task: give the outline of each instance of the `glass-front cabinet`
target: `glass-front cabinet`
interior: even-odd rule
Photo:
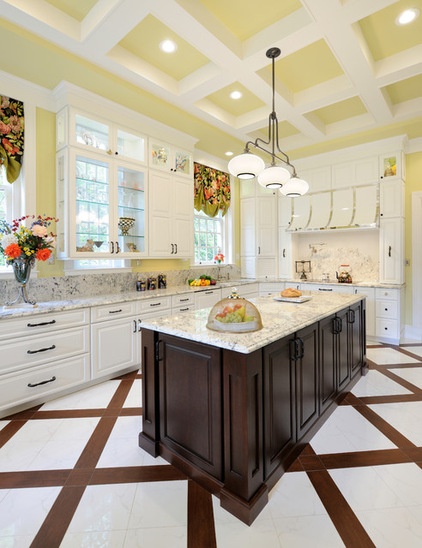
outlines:
[[[149,140],[149,166],[152,168],[174,173],[183,176],[193,179],[193,158],[191,153],[155,139],[151,138]]]
[[[84,154],[70,147],[58,154],[58,215],[62,222],[63,235],[58,238],[58,256],[77,259],[84,258],[114,257],[129,258],[146,254],[146,242],[145,203],[147,184],[147,169],[124,162],[104,159],[86,150]],[[66,182],[66,171],[70,176]],[[68,170],[64,169],[68,162]]]

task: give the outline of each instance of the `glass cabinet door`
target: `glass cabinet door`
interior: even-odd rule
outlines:
[[[174,155],[174,171],[182,175],[192,176],[193,170],[192,159],[192,155],[188,152],[183,151],[179,150],[175,150]]]
[[[161,169],[168,171],[172,168],[170,155],[171,151],[170,146],[160,142],[156,141],[150,140],[150,167]]]
[[[117,129],[117,149],[114,154],[121,158],[125,158],[142,163],[146,163],[146,154],[145,150],[146,146],[146,139],[140,135],[135,134],[122,129]]]
[[[110,151],[110,129],[108,125],[92,119],[80,114],[75,114],[74,127],[76,141],[79,145],[83,145],[105,151]]]
[[[125,253],[141,253],[145,251],[145,172],[141,170],[136,170],[128,167],[118,166],[118,217],[117,221],[118,235],[118,244],[120,252]]]
[[[109,164],[92,158],[77,156],[76,161],[75,196],[76,218],[75,227],[76,233],[75,252],[88,253],[110,253],[109,243],[112,239],[110,233],[110,171]]]

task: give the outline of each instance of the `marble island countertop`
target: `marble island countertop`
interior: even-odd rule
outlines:
[[[206,308],[173,316],[142,320],[141,327],[167,334],[243,353],[250,353],[312,324],[361,300],[363,295],[335,294],[321,294],[315,293],[309,301],[297,303],[275,301],[273,297],[269,296],[251,299],[261,314],[263,328],[255,332],[239,333],[224,333],[211,330],[206,327],[210,308]]]

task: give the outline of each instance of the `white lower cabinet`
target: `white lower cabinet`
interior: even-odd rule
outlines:
[[[172,314],[178,314],[187,312],[195,309],[194,294],[192,293],[173,295],[171,299]]]
[[[376,339],[382,342],[386,342],[392,344],[399,344],[402,335],[403,327],[403,308],[404,304],[403,289],[380,288],[376,288],[375,292],[376,298],[375,309],[376,307]]]
[[[280,292],[287,286],[289,286],[289,284],[285,284],[284,282],[261,282],[259,285],[259,296],[280,296]]]
[[[323,293],[340,293],[353,294],[353,286],[346,284],[338,284],[334,285],[309,283],[301,283],[300,288],[302,292],[313,291],[317,291]]]
[[[4,416],[15,410],[44,402],[54,394],[87,382],[90,378],[90,343],[89,330],[90,312],[88,308],[54,313],[36,314],[19,318],[0,321],[0,350],[2,357],[0,364],[0,415]]]
[[[140,367],[139,320],[137,313],[137,307],[135,302],[124,302],[111,305],[105,305],[92,308],[91,341],[91,366],[93,379],[103,377],[115,373]]]

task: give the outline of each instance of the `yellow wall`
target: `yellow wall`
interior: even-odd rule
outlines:
[[[405,257],[410,260],[410,266],[405,268],[405,280],[406,284],[405,301],[405,324],[412,325],[412,306],[413,302],[412,297],[412,212],[412,193],[418,191],[422,191],[422,152],[421,152],[406,155],[406,173],[405,196]]]

